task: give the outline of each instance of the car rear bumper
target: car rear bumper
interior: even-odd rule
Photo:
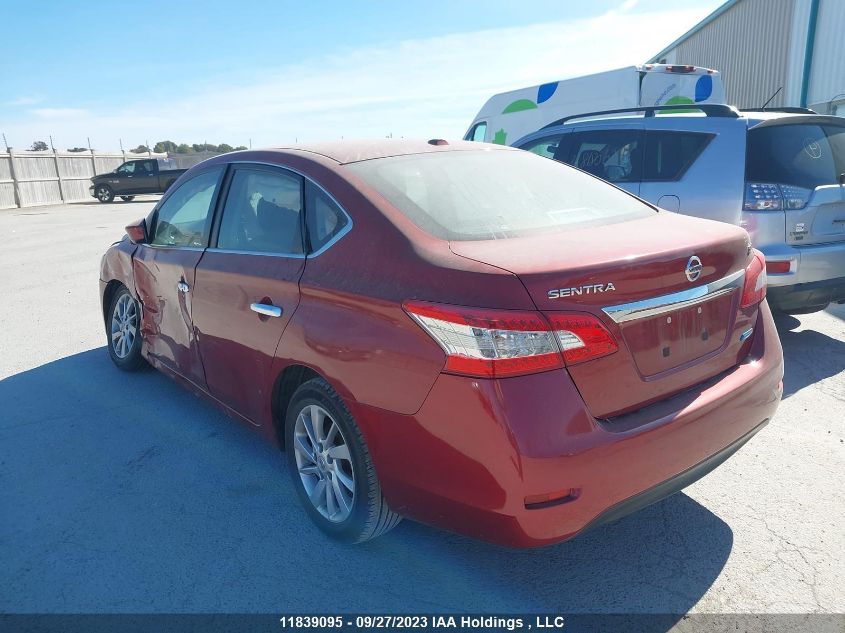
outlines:
[[[779,311],[798,311],[804,308],[810,308],[818,306],[823,306],[829,303],[845,301],[845,277],[840,277],[835,279],[784,286],[775,286],[767,289],[767,295],[772,308]]]
[[[534,547],[565,540],[594,525],[612,520],[675,492],[711,470],[737,450],[773,416],[782,395],[783,352],[766,302],[758,314],[751,351],[744,363],[685,392],[632,413],[608,420],[593,419],[565,369],[503,380],[479,380],[443,374],[439,377],[422,407],[414,416],[403,416],[352,403],[353,413],[361,423],[387,500],[393,509],[421,521],[507,546]],[[552,501],[537,501],[548,494]]]
[[[787,261],[791,263],[790,273],[768,274],[768,284],[770,288],[788,286],[833,280],[845,276],[845,241],[836,243],[800,246],[793,246],[783,243],[759,247],[766,257],[767,262],[782,261]]]

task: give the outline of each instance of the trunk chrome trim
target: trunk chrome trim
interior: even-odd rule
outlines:
[[[695,305],[732,292],[743,285],[745,270],[740,270],[725,277],[701,286],[677,292],[628,303],[611,306],[602,308],[603,312],[618,324],[629,321],[653,316]]]

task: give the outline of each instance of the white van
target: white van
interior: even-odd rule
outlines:
[[[644,64],[530,87],[494,95],[483,105],[463,139],[511,145],[524,136],[564,117],[589,112],[644,106],[699,104],[725,104],[724,89],[719,71],[688,65]]]

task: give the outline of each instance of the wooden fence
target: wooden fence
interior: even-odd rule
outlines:
[[[112,153],[91,152],[23,151],[10,149],[6,152],[0,151],[0,209],[26,207],[73,202],[94,201],[88,191],[91,176],[110,172],[127,160],[142,158],[166,158],[166,153],[150,153],[136,154],[128,152]],[[172,155],[179,168],[187,168],[215,153]]]

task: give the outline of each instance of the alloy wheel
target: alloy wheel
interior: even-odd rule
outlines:
[[[138,322],[138,312],[136,303],[129,294],[123,294],[115,304],[111,322],[111,345],[118,358],[122,359],[127,357],[133,346],[137,332]]]
[[[313,506],[328,520],[338,524],[344,521],[351,515],[355,494],[355,476],[349,447],[339,426],[327,411],[318,405],[311,404],[304,407],[297,416],[294,432],[294,451],[298,472],[303,486]]]

